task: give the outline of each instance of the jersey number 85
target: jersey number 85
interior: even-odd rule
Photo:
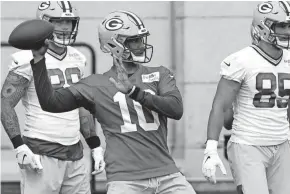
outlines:
[[[272,73],[259,73],[256,77],[256,88],[259,92],[255,94],[253,101],[253,105],[258,108],[273,108],[277,101],[277,107],[280,108],[287,108],[290,94],[290,88],[286,89],[285,90],[286,81],[290,83],[290,74],[284,73],[278,73],[278,81],[276,76]],[[265,81],[270,81],[271,88],[265,88],[263,85],[264,80]],[[265,101],[262,97],[265,96],[269,96],[269,100]],[[278,97],[275,92],[277,88],[278,85]],[[285,99],[281,99],[286,96],[289,98]]]

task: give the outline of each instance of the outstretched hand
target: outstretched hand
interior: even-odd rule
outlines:
[[[128,94],[131,90],[133,87],[133,85],[130,81],[128,77],[128,73],[124,67],[121,59],[118,59],[114,57],[113,58],[115,67],[116,65],[117,73],[117,80],[111,77],[109,78],[110,82],[114,84],[117,89],[121,92],[125,94]]]

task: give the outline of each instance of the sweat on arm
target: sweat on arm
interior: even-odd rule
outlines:
[[[164,73],[162,73],[160,81],[158,85],[158,95],[151,94],[150,92],[142,91],[138,86],[134,91],[130,96],[130,97],[136,101],[137,101],[142,105],[152,110],[169,118],[171,118],[177,120],[181,119],[181,118],[183,114],[183,104],[181,95],[176,85],[176,82],[174,77],[167,68]]]
[[[91,106],[87,100],[83,98],[81,94],[77,97],[70,91],[69,87],[67,88],[62,88],[55,90],[54,90],[48,77],[45,61],[45,58],[44,58],[35,64],[34,65],[34,59],[30,61],[33,72],[34,79],[35,85],[36,90],[40,105],[43,110],[49,112],[57,113],[70,111],[80,107],[83,107],[90,111],[91,107]]]

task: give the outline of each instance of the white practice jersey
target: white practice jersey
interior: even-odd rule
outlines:
[[[290,92],[290,51],[284,50],[281,58],[274,60],[256,46],[252,45],[241,50],[227,57],[221,64],[221,76],[229,80],[233,80],[241,83],[241,87],[234,103],[234,112],[233,133],[231,139],[233,142],[251,145],[277,145],[287,140],[289,129],[289,123],[287,119],[287,111]]]
[[[50,113],[42,110],[38,100],[35,88],[32,69],[29,61],[33,59],[32,52],[24,50],[13,54],[12,57],[12,62],[9,67],[9,71],[12,71],[28,79],[30,82],[29,86],[25,94],[22,98],[22,102],[25,108],[25,123],[23,135],[27,137],[40,139],[65,145],[72,145],[76,143],[80,140],[80,131],[79,110],[77,109],[68,112],[60,113]],[[67,46],[67,52],[62,55],[64,56],[58,56],[49,49],[45,56],[48,74],[52,85],[55,88],[67,87],[73,83],[78,82],[83,76],[86,60],[85,56],[73,47]]]

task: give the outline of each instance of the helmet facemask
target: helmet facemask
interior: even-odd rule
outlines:
[[[148,38],[149,34],[144,34],[146,35],[141,35],[133,36],[125,38],[125,40],[123,43],[124,50],[123,53],[122,57],[123,61],[128,62],[146,63],[150,62],[153,54],[153,46],[147,43],[147,36]],[[130,47],[131,42],[136,42],[132,44],[138,45],[138,44],[140,45],[134,48]]]
[[[112,56],[117,58],[121,58],[123,62],[129,62],[146,63],[150,62],[152,58],[153,54],[153,46],[147,43],[147,38],[150,34],[146,34],[144,35],[140,35],[128,37],[122,35],[118,35],[117,39],[111,37],[111,40],[107,40],[106,44],[101,45],[101,50],[105,53],[111,53]],[[141,39],[142,41],[142,47],[136,48],[129,48],[128,41],[131,41],[135,39]]]
[[[72,21],[72,29],[67,31],[59,30],[54,30],[53,36],[53,40],[57,45],[62,46],[67,46],[73,44],[76,40],[77,32],[78,34],[79,17],[66,17],[68,18],[62,17],[52,17],[54,18],[49,18],[49,22],[56,21],[68,20]]]
[[[290,33],[288,33],[290,18],[289,14],[290,6],[289,2],[283,1],[271,1],[269,2],[264,2],[260,3],[254,11],[254,15],[252,25],[251,32],[253,43],[257,43],[263,41],[277,48],[282,49],[290,49]],[[288,28],[284,28],[283,25],[287,25]]]
[[[286,23],[283,22],[279,23],[274,23],[272,26],[271,34],[269,34],[275,38],[273,44],[279,48],[284,49],[285,49],[289,50],[290,48],[290,33],[288,34],[281,34],[277,33],[275,29],[277,26],[278,25],[289,25],[289,23]]]

